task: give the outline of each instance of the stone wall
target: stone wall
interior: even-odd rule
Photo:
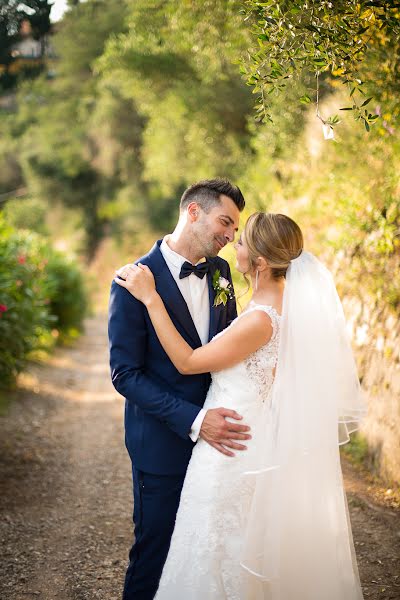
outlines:
[[[371,463],[375,471],[389,482],[400,483],[400,319],[396,317],[393,309],[386,308],[380,311],[373,307],[372,302],[367,299],[345,299],[343,303],[356,354],[362,386],[366,393],[368,413],[363,423],[361,431],[366,438],[371,451]]]

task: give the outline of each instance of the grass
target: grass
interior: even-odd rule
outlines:
[[[371,462],[374,462],[372,454],[369,447],[366,439],[361,433],[356,433],[351,436],[350,442],[341,447],[341,450],[346,457],[354,464],[365,467],[370,470],[371,466]]]

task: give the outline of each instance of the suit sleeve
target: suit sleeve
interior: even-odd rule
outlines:
[[[237,312],[236,297],[234,296],[233,298],[228,300],[227,305],[227,325],[231,325],[230,324],[237,316]],[[227,264],[227,278],[231,284],[233,290],[234,289],[232,279],[230,268],[228,262]]]
[[[145,307],[126,290],[113,282],[111,289],[109,312],[109,334],[111,377],[115,389],[130,402],[135,403],[140,409],[164,423],[173,431],[187,441],[191,427],[199,412],[200,408],[178,397],[167,391],[146,372],[145,363],[145,356],[148,338],[148,332],[145,320]]]

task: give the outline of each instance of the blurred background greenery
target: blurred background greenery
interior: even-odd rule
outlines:
[[[41,292],[51,305],[42,319],[53,319],[49,331],[80,330],[87,302],[80,268],[90,280],[92,307],[104,309],[113,269],[147,250],[158,236],[171,230],[177,218],[179,197],[186,186],[200,179],[224,175],[240,186],[246,199],[244,218],[256,209],[285,213],[298,221],[304,231],[308,249],[322,257],[335,272],[357,348],[361,375],[371,394],[381,380],[391,394],[392,374],[399,371],[397,319],[400,305],[399,250],[400,205],[399,144],[399,5],[395,2],[309,2],[307,11],[304,2],[267,2],[227,0],[86,0],[69,0],[67,10],[57,23],[50,23],[50,1],[4,1],[1,11],[0,86],[0,186],[1,236],[12,244],[45,245],[52,248],[52,277],[62,280],[68,291]],[[1,305],[10,307],[15,298],[3,287]],[[388,476],[400,473],[382,459]],[[233,262],[233,249],[227,249],[224,255]],[[11,311],[2,311],[0,327]]]

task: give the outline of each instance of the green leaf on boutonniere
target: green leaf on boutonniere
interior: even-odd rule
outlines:
[[[220,271],[218,268],[214,273],[212,279],[213,288],[215,291],[218,285],[219,279],[221,275]]]

